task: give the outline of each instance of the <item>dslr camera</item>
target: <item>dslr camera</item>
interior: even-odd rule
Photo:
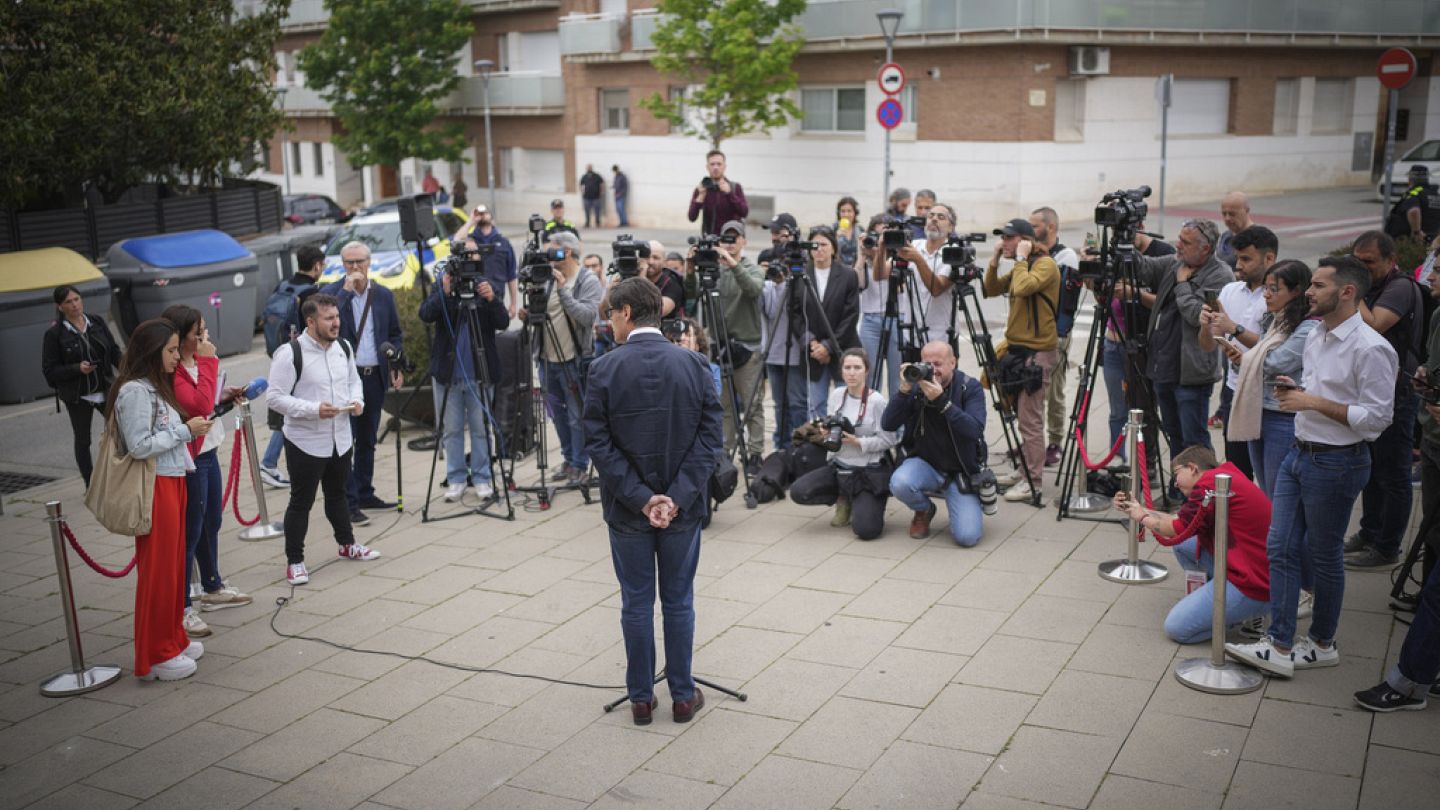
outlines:
[[[986,234],[977,232],[964,234],[951,234],[941,251],[941,259],[948,269],[950,280],[956,284],[969,283],[980,277],[981,271],[976,263],[976,249],[973,243],[986,241]]]
[[[620,234],[612,244],[612,261],[608,271],[612,274],[617,275],[624,279],[633,277],[638,275],[640,271],[640,259],[650,257],[651,253],[648,242],[636,241],[631,234]]]
[[[451,255],[446,264],[445,271],[451,277],[450,295],[463,300],[473,300],[478,294],[478,285],[484,281],[484,257],[494,254],[496,245],[492,243],[479,244],[474,248],[470,248],[465,241],[456,241],[451,243]]]
[[[843,444],[842,434],[846,433],[855,434],[855,428],[851,420],[841,414],[831,414],[818,421],[824,432],[823,440],[818,443],[829,452],[838,452]]]
[[[905,364],[901,369],[901,376],[904,381],[913,385],[921,381],[934,380],[934,365],[924,362],[913,363]]]

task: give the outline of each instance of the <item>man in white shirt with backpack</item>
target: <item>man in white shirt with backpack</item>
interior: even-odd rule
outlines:
[[[304,541],[317,488],[323,488],[325,515],[333,528],[341,559],[368,561],[378,558],[380,553],[354,541],[346,492],[354,443],[349,416],[359,416],[364,410],[364,392],[351,347],[339,337],[340,321],[337,299],[319,292],[306,300],[301,312],[306,331],[275,351],[270,372],[269,408],[284,415],[285,454],[291,479],[290,498],[284,520],[288,583],[295,585],[308,584],[309,576],[304,560]]]

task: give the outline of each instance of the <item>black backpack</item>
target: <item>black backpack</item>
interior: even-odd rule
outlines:
[[[295,375],[295,380],[288,394],[293,394],[300,380],[303,367],[303,354],[298,343],[298,339],[292,339],[287,341],[292,353],[292,359]],[[353,359],[353,350],[347,341],[342,338],[337,341],[341,346],[348,360]]]
[[[262,313],[262,329],[264,334],[267,355],[273,357],[275,351],[282,345],[291,339],[292,330],[297,331],[302,327],[299,318],[300,307],[304,298],[315,292],[319,288],[313,283],[298,284],[291,279],[279,283],[267,300]]]

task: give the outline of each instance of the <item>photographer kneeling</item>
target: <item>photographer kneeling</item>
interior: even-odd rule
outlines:
[[[883,530],[885,505],[888,499],[890,467],[885,463],[887,452],[899,441],[896,433],[881,428],[880,419],[888,404],[880,391],[873,391],[865,384],[869,374],[869,362],[864,348],[851,348],[841,355],[841,372],[845,385],[830,392],[827,417],[822,421],[826,431],[823,445],[829,452],[827,465],[802,476],[791,485],[791,498],[796,504],[837,506],[831,525],[837,527],[850,525],[859,539],[868,540],[878,537]]]
[[[905,426],[903,445],[909,457],[897,467],[890,480],[891,493],[915,512],[910,531],[911,538],[921,539],[929,537],[931,521],[938,509],[930,500],[931,493],[943,493],[947,506],[951,535],[956,543],[967,548],[979,542],[982,532],[982,503],[975,486],[977,478],[989,477],[982,485],[989,506],[995,499],[993,474],[981,465],[986,456],[984,433],[986,415],[985,395],[978,381],[957,370],[954,350],[944,341],[932,341],[921,348],[922,363],[902,365],[900,390],[886,408],[881,420],[881,429],[893,431]]]

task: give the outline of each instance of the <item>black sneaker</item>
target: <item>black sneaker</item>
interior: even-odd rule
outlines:
[[[1432,685],[1429,690],[1429,695],[1433,697],[1440,698],[1440,683]]]
[[[1346,540],[1343,547],[1343,553],[1347,555],[1357,553],[1369,548],[1372,544],[1369,538],[1365,537],[1362,531],[1357,531],[1350,536]]]
[[[394,510],[398,504],[395,502],[386,501],[376,496],[364,499],[359,504],[360,507],[380,510]]]
[[[1378,685],[1366,690],[1354,694],[1355,702],[1362,707],[1373,712],[1386,713],[1404,710],[1424,710],[1428,704],[1424,698],[1415,698],[1409,697],[1391,688],[1388,683],[1383,682]],[[1434,686],[1430,691],[1434,695]]]
[[[350,511],[350,521],[353,526],[363,526],[370,523],[370,517],[358,509],[355,509]]]
[[[1416,613],[1419,600],[1419,595],[1410,593],[1401,593],[1400,595],[1391,597],[1389,605],[1393,610],[1411,613]]]
[[[1348,569],[1374,569],[1391,568],[1398,564],[1399,560],[1398,554],[1392,555],[1386,555],[1380,552],[1373,547],[1366,547],[1361,552],[1345,557],[1344,566]]]

